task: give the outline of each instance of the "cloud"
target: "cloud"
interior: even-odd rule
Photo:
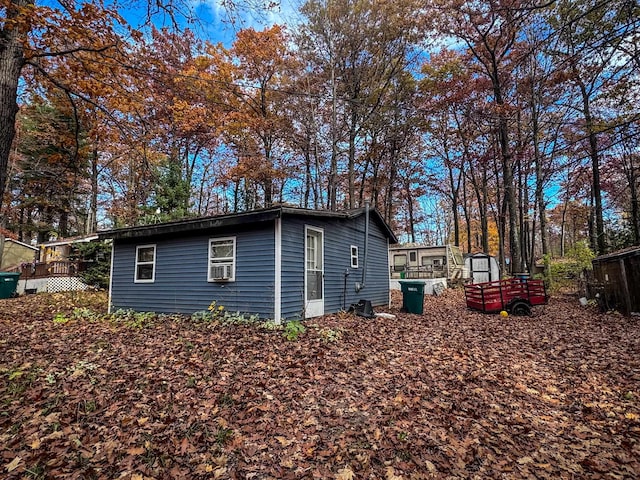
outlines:
[[[232,2],[225,0],[189,0],[190,7],[197,18],[197,22],[201,23],[205,28],[208,38],[213,41],[221,41],[226,44],[230,44],[239,30],[249,28],[260,30],[267,28],[275,24],[286,25],[291,27],[300,22],[299,8],[301,4],[300,0],[282,0],[273,3],[268,0],[243,0]]]

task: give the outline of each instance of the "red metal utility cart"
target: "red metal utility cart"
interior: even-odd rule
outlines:
[[[515,315],[530,315],[532,306],[546,304],[548,300],[543,280],[534,280],[513,278],[497,281],[464,285],[467,307],[487,313],[493,313],[505,310]]]

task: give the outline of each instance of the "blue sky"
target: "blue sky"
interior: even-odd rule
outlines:
[[[221,42],[227,47],[231,46],[239,30],[251,27],[257,30],[261,30],[274,24],[287,25],[295,24],[299,20],[298,7],[301,0],[280,0],[278,5],[272,8],[252,8],[246,4],[250,1],[252,5],[269,3],[261,0],[248,0],[237,2],[238,6],[231,12],[221,0],[186,0],[184,10],[188,10],[194,20],[189,21],[186,14],[178,19],[182,27],[187,27],[194,31],[198,37],[213,43]],[[146,4],[141,8],[128,8],[121,11],[125,18],[135,27],[144,22],[146,14]],[[167,15],[158,14],[154,16],[154,24],[159,27],[171,25],[171,18]]]

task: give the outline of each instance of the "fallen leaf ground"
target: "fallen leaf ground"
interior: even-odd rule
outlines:
[[[579,307],[575,298],[553,298],[547,307],[538,307],[532,317],[504,317],[467,312],[461,292],[449,291],[441,298],[426,297],[424,316],[399,313],[395,320],[330,315],[312,322],[296,341],[287,341],[281,332],[250,326],[195,323],[181,316],[112,320],[90,312],[105,312],[105,294],[40,295],[0,301],[0,478],[94,478],[342,479],[501,478],[640,478],[640,320]]]

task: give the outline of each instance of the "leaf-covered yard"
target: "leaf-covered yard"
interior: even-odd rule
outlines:
[[[598,314],[594,309],[579,307],[575,298],[553,298],[548,306],[537,309],[532,317],[504,317],[467,312],[460,292],[449,291],[441,298],[425,298],[425,316],[398,314],[398,319],[365,319],[347,315],[329,316],[307,324],[307,330],[291,342],[280,331],[250,326],[195,323],[184,317],[147,317],[111,319],[90,312],[104,312],[105,294],[40,295],[0,301],[0,477],[5,478],[155,478],[286,479],[557,478],[637,478],[640,474],[640,319]]]

